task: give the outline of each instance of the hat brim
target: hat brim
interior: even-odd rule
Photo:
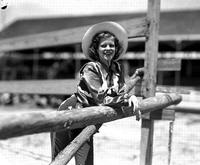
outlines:
[[[119,43],[123,49],[122,50],[119,55],[119,57],[118,59],[122,57],[123,53],[124,55],[126,51],[128,46],[128,38],[127,33],[123,27],[119,24],[118,23],[109,21],[110,22],[103,22],[96,24],[92,26],[88,29],[83,37],[82,42],[82,50],[87,59],[93,60],[89,55],[89,47],[90,47],[94,36],[99,33],[104,32],[109,32],[115,35],[116,38],[118,39]]]

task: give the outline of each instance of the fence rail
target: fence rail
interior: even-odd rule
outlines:
[[[76,88],[79,81],[78,79],[56,79],[52,80],[20,80],[4,81],[0,81],[0,93],[9,93],[28,94],[43,94],[62,95],[70,95],[76,91]],[[157,85],[156,90],[156,92],[171,93],[169,92],[175,93],[186,94],[190,94],[190,92],[194,92],[199,93],[200,89],[199,88],[191,87],[176,86],[176,87],[171,86]],[[137,95],[141,95],[139,89],[141,89],[141,84],[138,84],[136,88],[139,90],[135,90],[135,94]]]
[[[132,116],[134,115],[131,108],[125,108],[123,111],[119,110],[114,110],[113,108],[105,106],[98,106],[94,107],[88,107],[81,110],[75,109],[67,111],[56,111],[32,112],[12,113],[8,113],[4,115],[1,115],[0,120],[0,139],[6,139],[11,137],[15,137],[29,134],[55,131],[63,129],[73,129],[83,127],[90,125],[102,123],[111,121],[126,117]],[[181,96],[174,94],[165,94],[165,95],[154,97],[148,98],[141,101],[140,107],[139,107],[142,113],[146,113],[152,111],[158,110],[166,107],[170,105],[179,103],[181,100]]]

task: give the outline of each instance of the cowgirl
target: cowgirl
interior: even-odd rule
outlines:
[[[102,22],[95,25],[88,29],[84,36],[82,40],[82,48],[84,55],[91,61],[85,64],[80,71],[80,81],[77,87],[77,91],[71,98],[66,100],[60,105],[59,110],[65,110],[70,107],[79,108],[101,105],[110,106],[116,108],[120,108],[125,106],[129,106],[133,108],[133,112],[136,113],[136,119],[140,119],[140,111],[136,110],[138,106],[138,102],[136,97],[134,95],[130,96],[127,93],[123,70],[119,63],[117,62],[127,50],[128,40],[127,34],[123,27],[118,24],[114,22]],[[75,129],[77,130],[57,132],[55,135],[53,146],[53,158],[72,140],[80,133],[82,129]],[[93,138],[92,138],[84,144],[75,155],[76,165],[93,165]],[[134,78],[144,72],[141,70],[137,70],[137,71],[132,78]]]

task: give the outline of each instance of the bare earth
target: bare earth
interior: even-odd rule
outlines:
[[[141,122],[137,122],[133,116],[128,118],[104,124],[101,128],[99,133],[95,134],[95,165],[111,165],[109,164],[118,165],[139,165],[140,131],[140,126]],[[0,141],[0,164],[7,165],[46,165],[50,163],[50,139],[48,133],[41,134],[38,134],[9,139]],[[177,113],[175,122],[174,123],[173,137],[171,159],[171,165],[200,165],[200,116],[196,114],[189,114]],[[169,127],[169,121],[155,121],[155,128],[153,160],[153,165],[168,165],[168,149]],[[15,110],[16,108],[10,108],[0,107],[0,112]],[[72,159],[68,165],[74,165],[74,160]]]

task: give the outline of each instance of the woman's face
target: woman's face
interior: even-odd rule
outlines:
[[[115,54],[116,50],[114,39],[115,38],[112,37],[108,38],[102,38],[100,41],[98,48],[98,52],[100,60],[100,62],[103,62],[105,64],[109,64],[110,66],[111,61]]]

